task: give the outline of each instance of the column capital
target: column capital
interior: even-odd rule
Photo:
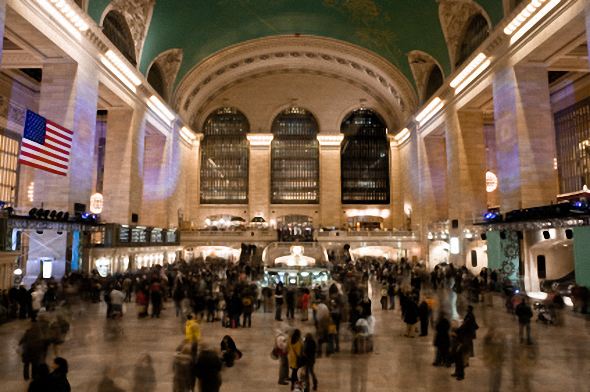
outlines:
[[[271,145],[274,135],[270,133],[256,133],[252,134],[248,134],[247,137],[251,147],[256,148],[262,149],[267,148]]]
[[[344,138],[344,134],[337,134],[334,133],[330,134],[319,134],[317,135],[317,139],[319,143],[322,148],[329,147],[340,147],[341,144]]]

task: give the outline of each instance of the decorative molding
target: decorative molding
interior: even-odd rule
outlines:
[[[415,50],[408,53],[408,60],[415,82],[418,92],[420,102],[424,102],[429,76],[434,66],[438,66],[444,78],[444,73],[442,68],[436,59],[427,53],[419,50]]]
[[[193,68],[180,83],[176,93],[175,105],[183,116],[195,118],[194,113],[203,105],[203,101],[216,91],[246,74],[262,69],[301,69],[325,71],[332,75],[340,75],[361,84],[364,88],[385,98],[389,107],[396,113],[395,117],[402,123],[409,118],[417,106],[417,99],[413,86],[399,70],[385,59],[366,49],[334,39],[308,36],[273,36],[245,42],[225,49],[211,56]]]
[[[487,21],[491,31],[491,20],[483,8],[471,0],[437,0],[439,3],[439,19],[446,42],[452,69],[454,69],[459,49],[469,21],[475,14],[481,14]]]
[[[163,76],[166,90],[165,92],[166,96],[162,97],[167,101],[169,101],[172,94],[173,87],[183,59],[183,49],[175,48],[163,52],[156,57],[148,69],[147,75],[149,75],[149,70],[153,64],[157,64],[161,71]]]
[[[23,106],[18,105],[11,101],[8,97],[0,95],[0,120],[5,128],[18,133],[21,134],[23,128],[25,124],[26,112],[27,109]]]
[[[114,10],[119,12],[125,17],[134,41],[137,62],[140,63],[143,47],[152,16],[154,6],[156,0],[113,0],[109,8],[105,11],[105,16],[108,11]]]

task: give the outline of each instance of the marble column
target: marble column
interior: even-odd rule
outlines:
[[[420,145],[420,156],[421,160],[420,171],[420,181],[421,185],[420,200],[424,230],[426,230],[429,224],[447,219],[448,215],[447,180],[447,158],[445,137],[430,135],[425,137],[419,137]]]
[[[198,213],[200,205],[200,182],[201,150],[201,142],[203,135],[201,134],[197,134],[198,138],[193,143],[193,147],[185,161],[184,169],[187,183],[186,200],[186,210],[189,215],[188,217],[190,220],[192,225],[199,225],[203,223],[198,221],[199,214]]]
[[[320,172],[320,222],[313,223],[328,227],[333,226],[339,229],[342,224],[341,180],[341,144],[343,139],[343,135],[338,133],[318,135],[318,140],[320,144],[320,160],[319,164]]]
[[[483,117],[483,113],[479,111],[456,111],[448,107],[447,112],[445,139],[447,158],[447,178],[449,202],[448,207],[448,216],[450,220],[459,220],[460,224],[471,223],[482,215],[487,207],[487,200],[485,186],[486,158]]]
[[[176,125],[172,128],[172,132],[167,138],[166,148],[167,158],[163,164],[166,168],[166,173],[163,182],[164,188],[163,190],[166,203],[167,211],[165,223],[166,227],[180,227],[181,222],[179,220],[181,213],[184,217],[185,208],[183,194],[186,193],[184,179],[182,175],[182,157],[187,147],[181,142],[180,131],[180,127]],[[189,150],[193,146],[188,146]]]
[[[139,214],[141,210],[143,187],[143,168],[145,128],[146,124],[145,115],[145,109],[137,108],[135,109],[109,109],[107,119],[107,132],[105,148],[105,165],[103,190],[104,198],[104,208],[102,216],[104,221],[125,224],[131,223],[131,213]]]
[[[403,188],[403,182],[401,177],[400,162],[400,153],[398,143],[391,137],[389,138],[390,150],[390,188],[391,216],[390,220],[392,224],[392,229],[402,230],[406,230],[406,219],[404,213]]]
[[[6,0],[0,0],[0,63],[2,62],[3,54],[3,42],[5,26],[6,10]]]
[[[270,148],[273,136],[272,134],[255,133],[247,135],[250,143],[249,172],[248,197],[249,213],[250,220],[256,216],[261,216],[268,221],[270,216],[270,164]]]
[[[168,199],[169,199],[174,190],[169,187],[169,169],[168,164],[171,159],[172,151],[171,145],[173,137],[172,135],[164,135],[159,131],[151,127],[148,121],[148,126],[146,130],[144,146],[143,173],[143,194],[140,219],[140,224],[145,225],[159,227],[167,226],[169,211]],[[176,212],[170,218],[176,220]]]
[[[88,208],[90,196],[93,189],[93,171],[95,155],[95,138],[98,92],[98,79],[94,64],[72,63],[44,63],[39,103],[39,114],[44,117],[64,127],[73,131],[73,141],[70,156],[69,172],[67,176],[61,176],[40,170],[35,169],[35,204],[39,206],[42,202],[45,209],[52,209],[73,212],[74,203],[84,203]]]
[[[502,211],[506,211],[550,204],[554,201],[558,191],[557,172],[552,165],[556,155],[555,136],[546,68],[538,65],[504,66],[493,75],[494,120],[495,120],[500,203]]]

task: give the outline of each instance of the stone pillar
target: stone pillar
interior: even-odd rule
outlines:
[[[320,222],[313,222],[322,226],[333,226],[339,229],[342,224],[341,182],[341,145],[343,138],[343,134],[322,134],[317,136],[320,146],[320,160],[319,164],[320,172]]]
[[[6,0],[0,0],[0,63],[2,62],[3,54],[3,42],[5,26],[6,10]]]
[[[167,226],[169,212],[168,200],[174,191],[170,186],[169,169],[168,164],[171,158],[172,150],[171,146],[173,135],[164,135],[159,131],[148,126],[146,130],[144,146],[143,173],[143,196],[141,209],[140,222],[143,225],[159,227]],[[170,218],[176,220],[176,214]]]
[[[181,197],[185,188],[184,179],[182,176],[182,156],[186,148],[181,141],[178,124],[172,128],[172,132],[167,138],[167,146],[166,150],[167,158],[164,164],[167,173],[163,179],[164,189],[164,197],[167,204],[166,227],[180,227],[181,222],[179,220],[181,212],[184,216],[184,198]]]
[[[556,156],[555,135],[550,100],[546,67],[534,65],[526,66],[506,66],[497,71],[493,76],[494,120],[495,120],[498,170],[501,210],[506,211],[550,204],[554,201],[558,191],[557,172],[553,166],[553,161]]]
[[[404,214],[403,185],[403,181],[401,177],[400,162],[400,153],[398,143],[391,137],[389,138],[390,148],[390,182],[391,216],[392,228],[399,230],[406,230],[406,219]]]
[[[447,111],[446,128],[447,174],[448,192],[449,198],[448,209],[450,244],[450,261],[457,265],[464,265],[465,259],[464,255],[463,232],[464,227],[473,223],[483,214],[487,207],[487,199],[485,183],[486,160],[483,115],[482,111],[457,111],[449,107]]]
[[[193,147],[190,153],[189,157],[187,157],[186,164],[183,168],[187,179],[186,204],[186,210],[193,225],[200,225],[203,223],[198,221],[199,216],[198,212],[200,205],[200,177],[201,141],[203,137],[203,134],[198,134],[198,139],[193,142]]]
[[[45,63],[39,101],[39,111],[40,115],[64,127],[73,131],[73,139],[68,176],[61,176],[40,170],[35,169],[35,205],[43,204],[44,208],[73,212],[74,203],[82,203],[88,206],[91,193],[93,189],[93,164],[95,157],[95,136],[98,93],[98,79],[94,64],[58,63]]]
[[[131,224],[131,213],[141,213],[143,186],[143,170],[145,126],[145,110],[141,108],[136,109],[109,109],[107,119],[107,130],[105,150],[105,165],[103,191],[104,197],[104,208],[102,216],[104,221],[122,224]]]
[[[249,206],[249,218],[251,219],[261,215],[265,220],[269,221],[270,213],[270,155],[270,146],[273,138],[272,134],[255,133],[247,135],[250,143],[248,200]]]
[[[420,145],[419,144],[421,161],[420,168],[420,206],[422,210],[423,228],[425,232],[431,223],[446,220],[448,216],[447,181],[447,157],[445,139],[441,136],[430,135],[425,137],[419,137]]]

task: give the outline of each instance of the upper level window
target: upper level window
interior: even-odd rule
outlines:
[[[249,130],[249,123],[246,117],[235,108],[221,108],[208,117],[203,127],[204,138],[202,142],[201,163],[200,198],[201,204],[248,204],[248,173],[249,145],[246,137]]]
[[[455,66],[458,67],[474,52],[489,35],[490,29],[487,20],[480,14],[475,14],[470,20],[468,24],[457,54],[457,60]]]
[[[168,99],[166,92],[166,88],[164,79],[162,71],[160,67],[157,63],[153,63],[149,70],[147,77],[148,82],[152,87],[164,100]]]
[[[389,181],[389,145],[386,134],[386,127],[383,121],[375,112],[365,109],[360,109],[353,112],[343,121],[341,128],[344,138],[341,149],[341,174],[342,204],[389,204],[390,200]]]
[[[271,174],[271,204],[299,204],[318,203],[319,199],[319,144],[317,140],[318,128],[317,122],[312,114],[302,108],[291,108],[279,114],[275,119],[272,126],[273,140],[271,146],[272,169]]]
[[[439,66],[435,64],[431,70],[427,81],[425,93],[424,97],[424,101],[426,101],[442,86],[443,82],[443,76],[441,70]]]
[[[122,14],[116,11],[110,11],[103,20],[103,32],[108,39],[113,43],[130,63],[135,66],[137,63],[134,40],[126,20]]]

